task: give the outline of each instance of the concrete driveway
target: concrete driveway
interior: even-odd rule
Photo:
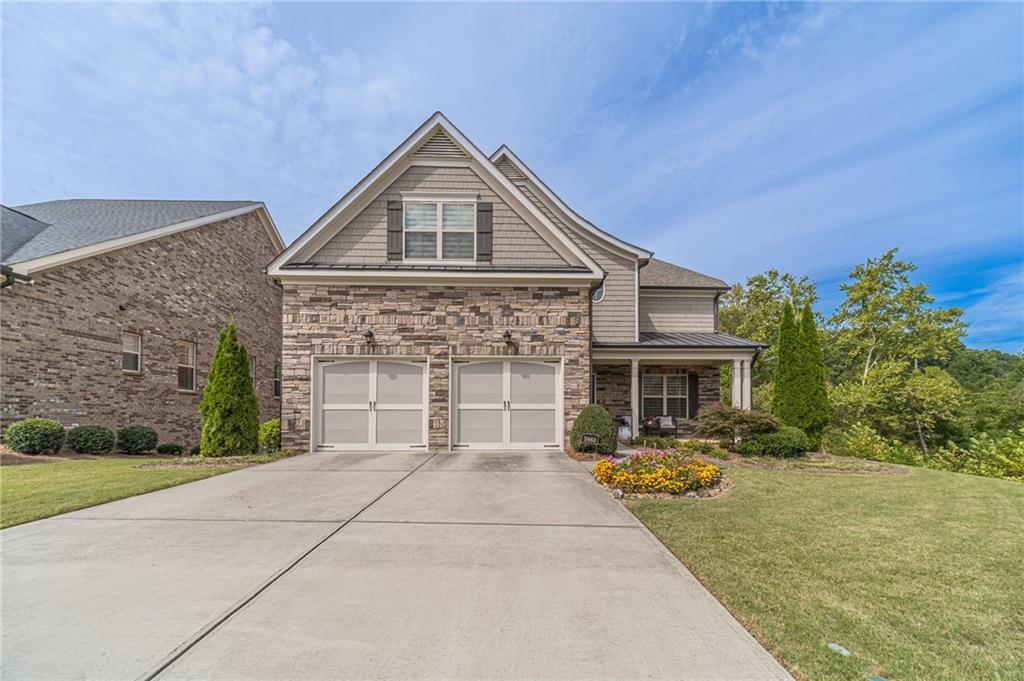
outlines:
[[[789,679],[788,674],[629,513],[607,495],[578,464],[558,453],[316,454],[300,456],[2,531],[2,673],[8,679],[701,679]]]

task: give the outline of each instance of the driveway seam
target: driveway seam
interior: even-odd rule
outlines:
[[[92,521],[96,520],[105,521],[142,521],[146,522],[157,521],[180,522],[198,522],[202,523],[211,522],[246,523],[288,523],[311,524],[334,524],[346,522],[346,519],[321,519],[317,520],[283,519],[257,519],[213,518],[185,518],[163,517],[117,517],[95,516],[84,516],[80,517],[57,517],[52,519],[57,520],[80,521]]]
[[[350,522],[357,524],[382,524],[405,525],[437,525],[501,527],[576,528],[615,529],[642,529],[642,525],[638,523],[630,524],[593,524],[571,523],[545,523],[511,522],[456,521],[414,521],[392,520],[358,520]]]
[[[432,454],[361,508],[354,514],[315,543],[293,561],[267,579],[251,593],[237,602],[223,613],[208,623],[191,637],[181,644],[155,666],[138,677],[138,681],[151,681],[161,674],[234,615],[252,602],[282,577],[293,569],[307,557],[337,534],[366,510],[415,473],[437,454]]]

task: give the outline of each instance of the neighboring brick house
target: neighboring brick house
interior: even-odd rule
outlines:
[[[732,364],[734,405],[750,407],[750,368],[762,345],[717,332],[717,302],[727,286],[723,281],[651,258],[653,254],[602,231],[571,210],[505,146],[487,157],[439,112],[430,118],[278,257],[267,269],[283,285],[283,437],[285,446],[314,449],[517,449],[565,447],[575,415],[590,401],[605,404],[615,417],[637,424],[646,417],[674,416],[680,433],[693,429],[698,406],[719,400],[719,366]]]
[[[32,415],[56,419],[66,425],[101,424],[115,428],[129,424],[150,425],[158,431],[160,440],[191,446],[199,441],[199,406],[221,327],[234,319],[239,337],[253,357],[255,387],[263,421],[280,415],[281,288],[265,272],[266,265],[283,251],[283,243],[264,205],[256,202],[184,201],[65,200],[2,208],[0,213],[3,287],[0,291],[0,415],[3,426]]]

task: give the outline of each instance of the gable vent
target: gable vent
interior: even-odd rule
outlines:
[[[413,155],[418,157],[466,158],[466,154],[458,147],[444,131],[439,129],[425,142],[421,146]]]
[[[499,170],[510,180],[514,182],[524,182],[526,179],[525,175],[513,164],[506,158],[504,158],[496,164]]]

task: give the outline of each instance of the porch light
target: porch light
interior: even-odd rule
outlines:
[[[514,344],[512,339],[512,335],[511,331],[506,329],[503,333],[502,336],[505,343],[510,346]]]
[[[368,328],[364,333],[363,336],[365,340],[367,345],[372,345],[374,341],[374,334],[372,330]]]

